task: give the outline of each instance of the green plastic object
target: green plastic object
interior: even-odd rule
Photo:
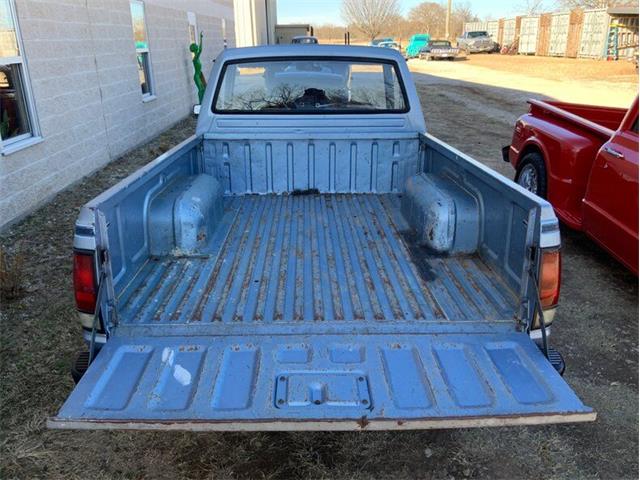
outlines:
[[[199,45],[195,43],[192,43],[189,48],[190,52],[194,55],[192,60],[194,68],[194,74],[193,79],[198,91],[199,104],[201,104],[203,99],[206,88],[206,80],[202,72],[202,65],[200,60],[200,56],[202,52],[202,44],[203,34],[201,31]]]

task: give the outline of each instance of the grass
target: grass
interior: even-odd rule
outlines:
[[[24,266],[25,260],[23,252],[19,249],[14,253],[10,253],[0,245],[0,300],[6,302],[10,302],[19,298],[24,292],[23,280],[24,274]]]

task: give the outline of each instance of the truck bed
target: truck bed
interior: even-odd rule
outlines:
[[[369,325],[373,323],[474,321],[513,322],[517,301],[515,295],[477,255],[446,257],[434,254],[413,243],[411,231],[400,212],[400,194],[315,194],[299,195],[250,195],[225,198],[225,214],[204,255],[193,257],[170,256],[150,258],[119,297],[119,311],[124,322],[136,324],[254,324],[314,322],[327,326],[348,322]]]

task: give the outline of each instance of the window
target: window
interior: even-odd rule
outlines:
[[[217,113],[362,113],[406,113],[408,103],[394,62],[311,57],[293,60],[275,59],[227,63],[218,86],[213,111]]]
[[[190,44],[196,43],[197,44],[199,40],[198,35],[196,17],[195,13],[191,12],[187,12],[187,16],[189,27],[189,40]]]
[[[143,98],[148,98],[154,95],[153,80],[152,76],[149,50],[149,46],[145,18],[144,5],[142,1],[135,0],[130,2],[134,39],[137,57],[138,75]]]
[[[3,152],[7,153],[7,147],[12,145],[17,146],[19,143],[37,136],[38,132],[32,97],[29,87],[27,72],[22,50],[21,40],[17,23],[14,1],[8,0],[0,0],[0,134]]]

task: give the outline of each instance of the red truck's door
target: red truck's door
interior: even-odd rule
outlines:
[[[600,149],[593,166],[584,200],[584,218],[583,223],[585,232],[609,251],[632,271],[638,274],[638,102],[637,98],[617,132]]]

